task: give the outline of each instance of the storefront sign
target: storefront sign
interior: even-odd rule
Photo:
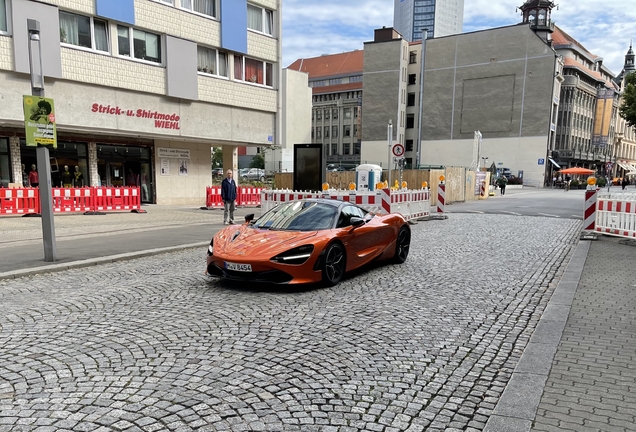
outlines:
[[[160,129],[171,129],[180,130],[180,116],[175,113],[170,114],[147,110],[139,109],[134,110],[126,109],[118,106],[104,105],[93,103],[90,110],[95,113],[148,119],[154,120],[154,127]]]
[[[155,155],[159,158],[169,158],[186,159],[190,159],[190,149],[162,148],[158,148],[160,147],[156,148],[157,154]]]
[[[161,159],[160,162],[160,174],[163,176],[169,176],[170,174],[170,160],[168,159]]]
[[[57,149],[57,144],[54,102],[52,98],[48,98],[26,95],[23,98],[23,108],[25,121],[26,141],[26,146],[51,145]]]

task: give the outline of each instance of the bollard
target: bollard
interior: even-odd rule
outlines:
[[[597,191],[594,187],[594,189],[587,189],[585,193],[585,198],[584,221],[583,230],[593,231],[595,230],[596,216]]]

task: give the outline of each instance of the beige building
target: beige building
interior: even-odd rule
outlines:
[[[613,160],[616,162],[610,174],[614,177],[621,178],[625,177],[627,173],[636,173],[636,128],[628,125],[625,120],[618,114],[616,122],[615,140],[613,148],[614,152]],[[636,56],[630,43],[629,49],[625,57],[625,61],[623,70],[615,80],[620,89],[621,95],[625,88],[627,75],[636,73]],[[634,179],[633,175],[628,178]]]
[[[237,169],[237,146],[268,147],[282,143],[281,54],[279,0],[206,0],[194,2],[182,0],[0,0],[0,86],[3,102],[0,106],[0,171],[2,184],[22,183],[23,169],[36,163],[35,148],[25,146],[22,96],[30,94],[27,18],[38,20],[41,26],[42,53],[46,96],[55,99],[58,147],[51,150],[54,186],[61,185],[60,172],[63,166],[78,166],[83,175],[83,185],[121,186],[132,183],[142,186],[143,201],[164,204],[202,204],[206,185],[211,184],[210,147],[223,146],[225,168]]]

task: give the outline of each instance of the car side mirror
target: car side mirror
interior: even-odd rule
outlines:
[[[254,220],[254,213],[250,213],[245,216],[245,223],[248,223]]]
[[[365,223],[363,219],[358,217],[351,217],[350,219],[350,223],[353,227],[357,227],[362,225]]]

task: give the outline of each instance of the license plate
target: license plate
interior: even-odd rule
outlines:
[[[252,270],[251,265],[249,264],[242,264],[229,262],[225,262],[224,265],[225,265],[225,269],[235,271],[247,272],[251,272]]]

